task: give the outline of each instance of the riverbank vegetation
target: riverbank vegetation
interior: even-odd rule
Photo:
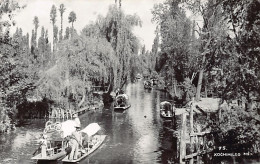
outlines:
[[[218,97],[228,104],[235,102],[235,106],[220,109],[214,120],[207,120],[207,125],[218,132],[218,145],[229,145],[230,150],[234,145],[238,150],[241,146],[248,149],[242,151],[248,151],[255,153],[259,153],[260,122],[259,111],[260,93],[259,50],[260,26],[259,22],[260,18],[260,2],[257,0],[240,0],[236,1],[228,0],[210,0],[206,1],[196,0],[179,1],[177,0],[166,0],[166,2],[155,5],[152,12],[154,16],[153,20],[158,24],[158,34],[160,38],[160,50],[156,59],[155,69],[163,80],[169,93],[177,100],[181,100],[183,105],[194,97],[198,102],[202,96],[211,96]],[[186,11],[192,12],[192,17],[187,17]]]
[[[24,34],[22,29],[17,27],[15,34],[10,34],[10,29],[14,27],[13,15],[17,10],[22,9],[16,1],[5,0],[0,3],[1,17],[7,17],[7,19],[0,22],[0,38],[1,44],[0,49],[1,54],[0,73],[1,112],[0,123],[1,131],[6,131],[17,118],[23,119],[25,115],[33,115],[32,117],[42,118],[48,116],[52,107],[57,107],[65,109],[77,110],[95,101],[95,94],[93,94],[93,86],[98,86],[107,87],[108,94],[118,88],[122,88],[129,80],[134,79],[138,64],[137,63],[139,48],[139,41],[132,31],[135,26],[141,26],[141,19],[136,15],[131,15],[125,14],[121,7],[121,1],[119,1],[119,5],[115,4],[110,6],[108,12],[105,16],[99,15],[96,21],[86,25],[84,29],[80,32],[76,31],[74,24],[81,20],[77,20],[77,13],[71,10],[68,19],[72,26],[63,28],[63,16],[64,12],[69,12],[64,4],[60,4],[59,9],[54,4],[50,10],[50,18],[52,26],[53,36],[51,39],[48,31],[44,26],[40,26],[41,22],[36,15],[32,21],[35,28],[29,33]],[[57,21],[57,16],[61,17],[61,24],[58,28]],[[40,102],[46,105],[41,104],[41,108],[36,107]],[[66,29],[64,34],[62,29]]]

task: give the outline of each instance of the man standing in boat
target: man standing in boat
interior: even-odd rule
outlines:
[[[80,131],[80,127],[79,124],[76,124],[76,131],[72,133],[72,136],[70,140],[70,144],[72,148],[71,152],[68,157],[71,160],[75,159],[74,160],[78,158],[79,150],[79,146],[81,146],[82,139],[82,135]]]
[[[77,113],[76,112],[73,116],[75,123],[77,127],[81,127],[81,123]]]
[[[41,152],[42,158],[44,158],[48,155],[46,154],[47,152],[47,135],[45,134],[44,133],[42,137],[43,137],[41,140]]]

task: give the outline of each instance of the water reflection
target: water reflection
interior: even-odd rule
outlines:
[[[80,163],[99,164],[107,163],[105,164],[138,163],[165,163],[175,157],[177,144],[172,142],[174,139],[171,132],[164,128],[164,126],[172,126],[171,122],[165,122],[161,120],[159,113],[159,104],[162,99],[167,99],[166,96],[155,90],[144,90],[142,81],[138,82],[133,84],[129,84],[126,89],[126,93],[128,94],[132,106],[123,112],[116,112],[112,109],[105,108],[104,110],[98,110],[94,112],[89,112],[80,116],[82,127],[86,126],[90,123],[97,122],[103,129],[102,133],[108,135],[108,136],[104,144],[95,152]],[[7,162],[3,162],[4,160],[8,161],[10,157],[14,158],[11,163],[35,163],[35,161],[31,161],[32,154],[38,146],[33,136],[40,135],[43,129],[45,121],[40,119],[39,123],[33,123],[27,126],[19,128],[18,129],[17,133],[6,135],[0,136],[1,145],[4,144],[3,152],[0,153],[1,160],[0,163],[9,163]],[[54,161],[48,163],[62,163]],[[5,136],[9,139],[3,139],[3,136]],[[8,144],[3,142],[8,140]],[[47,163],[46,161],[41,163]]]

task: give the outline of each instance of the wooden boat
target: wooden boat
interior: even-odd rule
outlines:
[[[169,119],[174,117],[174,111],[175,113],[173,105],[171,103],[167,101],[164,101],[160,103],[160,116],[163,118],[169,118]]]
[[[62,123],[59,122],[53,123],[49,121],[46,123],[43,135],[43,137],[41,140],[42,142],[40,146],[35,152],[34,154],[39,153],[31,158],[31,159],[36,160],[57,160],[62,158],[66,156],[66,149],[68,145],[67,146],[67,141],[66,137],[76,130],[75,126],[75,122],[71,120],[68,120]]]
[[[83,144],[82,146],[80,143],[80,148],[78,151],[78,155],[79,155],[77,159],[69,159],[69,155],[66,156],[62,161],[67,163],[76,163],[80,161],[88,156],[101,146],[104,141],[105,141],[106,135],[94,135],[102,128],[96,123],[92,123],[82,130],[81,129],[82,134],[86,133],[88,139],[84,141],[87,141],[87,145]],[[89,140],[90,136],[92,138],[90,142]]]
[[[136,77],[136,79],[141,79],[142,78],[141,74],[138,73]]]
[[[76,159],[68,159],[68,156],[67,156],[61,161],[71,163],[76,163],[80,161],[88,156],[101,146],[104,141],[105,141],[106,135],[95,135],[97,136],[94,136],[98,138],[98,142],[97,142],[92,145],[91,144],[91,148],[85,147],[81,148],[79,151],[80,157],[79,157]]]
[[[152,82],[150,80],[146,80],[145,82],[144,80],[144,88],[147,89],[152,89]]]
[[[114,105],[114,109],[117,110],[123,110],[127,109],[131,106],[129,100],[128,96],[125,94],[120,94],[116,96],[115,104]]]

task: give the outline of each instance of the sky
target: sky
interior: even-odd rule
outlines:
[[[109,5],[114,4],[116,0],[16,0],[22,5],[26,5],[26,7],[17,13],[15,17],[16,27],[22,28],[25,35],[28,32],[31,36],[32,29],[34,29],[33,20],[34,16],[37,16],[39,19],[39,23],[38,34],[40,34],[42,25],[43,26],[48,29],[50,39],[52,36],[52,25],[50,19],[50,11],[53,4],[59,9],[59,5],[63,3],[65,6],[66,10],[63,16],[63,29],[66,29],[66,27],[71,26],[68,22],[68,16],[71,11],[73,11],[76,13],[77,19],[74,26],[78,33],[88,24],[92,21],[95,21],[98,15],[102,15],[105,16],[108,10]],[[142,27],[135,27],[134,32],[139,39],[141,44],[145,46],[147,50],[151,50],[153,42],[155,35],[156,24],[151,22],[152,16],[153,18],[151,11],[155,3],[159,3],[165,0],[122,0],[122,8],[126,14],[137,14],[141,18],[142,22]],[[57,9],[57,20],[56,24],[60,28],[60,14]]]

